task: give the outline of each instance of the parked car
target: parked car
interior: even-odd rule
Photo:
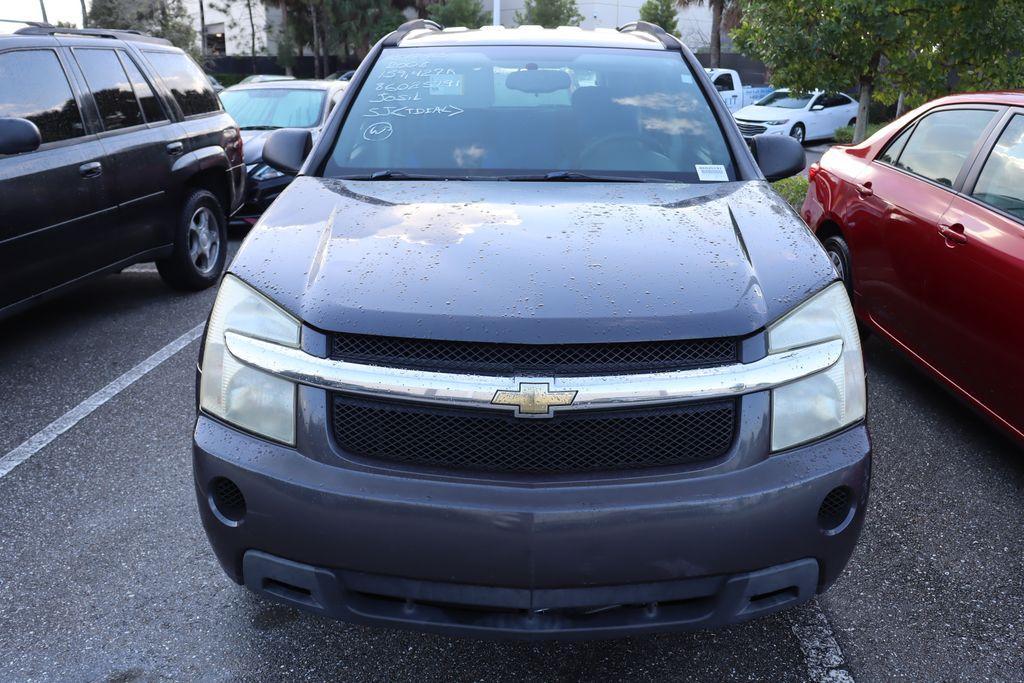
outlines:
[[[264,162],[298,177],[270,207],[242,245],[218,294],[201,352],[193,463],[200,513],[214,551],[229,576],[261,595],[314,612],[354,621],[478,636],[587,637],[713,626],[750,619],[806,601],[835,582],[855,546],[867,502],[870,457],[860,341],[845,288],[813,235],[767,182],[803,171],[804,150],[789,137],[757,136],[748,147],[697,60],[676,38],[643,21],[612,29],[442,30],[432,21],[407,22],[379,42],[309,156],[309,129],[273,131],[264,147]]]
[[[314,143],[319,137],[329,113],[339,102],[347,87],[347,82],[298,80],[239,85],[225,90],[221,95],[222,104],[240,126],[244,143],[247,184],[244,206],[233,218],[252,225],[271,203],[293,179],[294,175],[284,173],[263,163],[262,152],[267,136],[274,130],[282,128],[299,128],[311,131]]]
[[[327,76],[325,80],[335,80],[345,82],[349,82],[355,73],[355,70],[347,70],[345,71],[340,71],[334,72]]]
[[[294,76],[275,74],[256,74],[245,77],[238,84],[266,83],[270,82],[279,81],[295,80]]]
[[[774,89],[769,86],[752,86],[743,83],[739,74],[736,70],[719,68],[706,70],[716,90],[723,99],[730,111],[734,112],[744,107],[752,104],[762,99],[772,93]]]
[[[852,295],[860,323],[890,341],[978,411],[1018,439],[1024,439],[1024,402],[1016,380],[1024,375],[1024,325],[1014,308],[1024,295],[1024,93],[995,93],[944,97],[915,110],[858,145],[832,148],[810,171],[811,185],[801,213],[815,230]]]
[[[0,38],[0,318],[94,276],[120,270],[136,262],[155,261],[161,276],[171,286],[183,289],[203,289],[220,280],[226,257],[226,214],[239,206],[245,186],[241,133],[222,107],[202,71],[186,54],[163,40],[132,33],[98,29],[77,30],[38,24],[22,24]]]
[[[735,112],[736,122],[744,135],[748,137],[761,134],[776,135],[788,135],[802,142],[806,140],[828,139],[833,137],[837,128],[856,124],[858,103],[844,93],[824,93],[820,91],[809,93],[792,92],[788,89],[779,89],[754,104]]]
[[[207,77],[214,92],[218,94],[225,89],[223,85],[214,77],[211,75],[207,74]]]

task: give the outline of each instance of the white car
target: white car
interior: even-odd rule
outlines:
[[[760,134],[789,135],[799,141],[833,138],[835,129],[856,123],[858,103],[844,93],[824,93],[820,91],[805,94],[792,92],[788,89],[779,89],[752,105],[735,112],[734,117],[743,135],[748,138]]]

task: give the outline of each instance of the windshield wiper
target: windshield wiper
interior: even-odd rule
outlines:
[[[348,175],[336,176],[340,179],[345,180],[469,180],[464,176],[453,176],[409,173],[401,171],[394,171],[387,169],[367,174]]]
[[[249,126],[241,126],[239,130],[276,130],[281,128],[280,126],[264,125],[251,125]]]
[[[611,182],[638,183],[651,182],[652,178],[606,175],[596,175],[572,171],[560,170],[541,174],[513,176],[508,176],[501,178],[504,180],[530,182],[542,182],[546,181],[559,182]]]

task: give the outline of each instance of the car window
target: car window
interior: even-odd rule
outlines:
[[[221,95],[221,100],[225,108],[233,117],[242,129],[294,127],[299,128],[314,128],[321,122],[326,92],[321,90],[281,88],[260,88],[254,89],[225,90]]]
[[[219,110],[220,103],[203,71],[184,53],[146,51],[146,55],[164,83],[171,92],[185,116],[197,115]]]
[[[132,59],[125,52],[119,52],[124,66],[147,121],[154,122],[167,120],[167,116],[159,100],[148,82]]]
[[[952,186],[977,142],[995,113],[991,110],[954,109],[937,112],[926,116],[918,122],[895,164],[899,168],[947,186]]]
[[[839,94],[824,95],[818,103],[827,108],[831,108],[845,105],[850,103],[850,100],[843,95]]]
[[[33,122],[39,129],[43,144],[84,136],[85,130],[79,109],[62,66],[55,53],[50,50],[20,50],[0,54],[0,117],[24,118]]]
[[[74,54],[81,67],[99,110],[104,129],[108,131],[139,125],[144,122],[141,109],[127,76],[114,50],[106,49],[75,49]]]
[[[773,92],[756,103],[757,106],[769,106],[790,109],[803,109],[810,102],[812,95],[808,94],[792,93],[787,90],[781,90]]]
[[[1002,133],[987,159],[973,191],[973,196],[979,200],[1018,218],[1024,221],[1024,115],[1015,115]]]
[[[913,126],[908,126],[895,138],[889,143],[883,152],[879,155],[878,160],[889,164],[895,164],[913,129]]]
[[[718,91],[730,91],[735,89],[734,87],[732,75],[728,73],[723,73],[714,79],[714,85]]]
[[[483,177],[496,177],[567,171],[639,176],[691,182],[735,177],[731,154],[710,105],[685,61],[670,52],[605,48],[582,50],[568,46],[494,46],[388,49],[381,54],[354,101],[324,169],[327,175],[357,175],[382,170]]]

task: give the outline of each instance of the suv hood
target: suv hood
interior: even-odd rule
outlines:
[[[676,339],[746,335],[759,330],[835,278],[834,270],[817,241],[791,208],[762,181],[691,185],[659,183],[616,184],[567,182],[353,181],[300,177],[271,206],[243,244],[230,270],[315,329],[393,336],[521,343],[555,343]]]

